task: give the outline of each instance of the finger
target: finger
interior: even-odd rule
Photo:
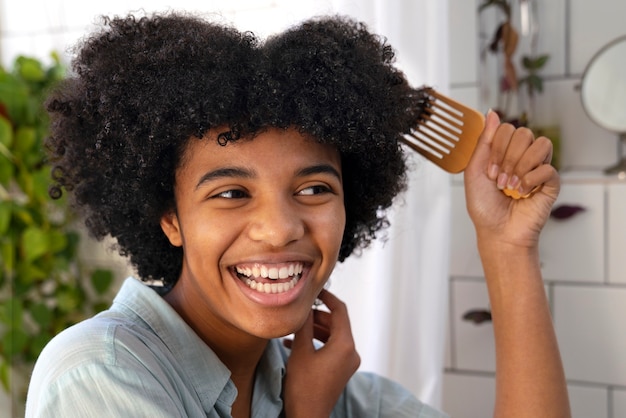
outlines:
[[[490,109],[486,116],[484,128],[479,138],[468,167],[466,171],[481,170],[486,166],[491,152],[491,147],[495,133],[500,123],[498,115]]]
[[[553,149],[551,141],[544,137],[539,137],[531,143],[519,158],[507,183],[506,188],[510,190],[517,190],[522,182],[524,183],[524,187],[522,187],[520,191],[527,188],[529,183],[529,180],[525,178],[529,172],[542,165],[547,164],[551,161]],[[520,145],[523,141],[519,141]]]
[[[320,320],[326,320],[327,317],[330,321],[326,322],[330,331],[330,338],[334,335],[344,336],[348,338],[352,338],[351,327],[346,304],[330,292],[326,290],[322,290],[319,297],[329,309],[330,313],[328,317],[324,316],[320,311]]]
[[[325,343],[327,342],[330,336],[331,332],[332,320],[332,316],[329,312],[314,310],[313,313],[313,326],[314,338]]]
[[[313,320],[315,325],[323,326],[327,328],[330,328],[332,323],[332,314],[326,311],[314,310],[313,313]]]
[[[508,141],[508,145],[503,159],[501,165],[503,171],[511,174],[521,158],[531,146],[534,141],[534,136],[531,130],[527,128],[519,128],[514,130]]]
[[[344,302],[338,298],[332,293],[326,289],[322,289],[318,297],[331,312],[347,312],[347,308]]]
[[[518,165],[520,161],[527,151],[533,145],[534,137],[532,131],[526,128],[518,128],[513,131],[511,135],[507,135],[507,140],[508,144],[504,156],[500,165],[500,172],[497,178],[496,185],[501,190],[506,188],[511,189],[516,189],[519,184],[519,178],[526,173],[520,171]]]
[[[552,195],[556,196],[560,187],[560,182],[558,174],[555,168],[549,164],[542,164],[525,175],[522,179],[518,190],[521,195],[527,194],[536,187],[543,185],[543,190],[545,191],[552,190]]]
[[[498,127],[492,141],[491,152],[489,156],[488,169],[488,177],[492,180],[497,180],[499,175],[506,172],[503,166],[505,163],[507,154],[512,140],[515,133],[515,127],[505,122]]]
[[[314,331],[313,312],[311,311],[307,317],[302,327],[294,333],[294,338],[291,344],[291,348],[295,349],[300,348],[304,349],[313,347],[312,342],[314,335]]]
[[[322,327],[315,325],[313,329],[314,338],[319,341],[324,342],[322,343],[327,343],[330,338],[331,333],[329,329],[325,327]]]

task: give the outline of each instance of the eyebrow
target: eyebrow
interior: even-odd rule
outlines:
[[[337,169],[332,166],[328,164],[319,164],[303,168],[296,173],[297,176],[302,177],[315,174],[330,174],[337,178],[337,179],[341,180],[341,175]]]
[[[256,172],[250,169],[241,167],[223,167],[207,172],[201,177],[196,185],[196,190],[201,187],[204,183],[221,178],[234,178],[251,179],[256,177]],[[317,174],[329,174],[341,181],[341,176],[338,170],[328,164],[320,164],[306,167],[296,172],[296,176],[301,177]]]
[[[236,167],[223,167],[206,173],[201,177],[196,185],[196,190],[204,184],[204,183],[221,178],[239,178],[250,179],[255,177],[256,173],[252,170],[246,168]]]

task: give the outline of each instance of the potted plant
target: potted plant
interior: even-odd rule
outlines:
[[[498,86],[498,100],[494,110],[498,112],[502,120],[509,122],[517,126],[526,126],[532,129],[536,136],[547,136],[552,140],[554,148],[553,166],[560,167],[560,131],[557,126],[538,126],[535,122],[535,104],[537,95],[543,92],[544,81],[541,72],[549,60],[549,54],[537,54],[538,27],[534,0],[518,0],[517,5],[524,18],[520,20],[520,24],[524,26],[521,31],[517,29],[513,21],[513,15],[512,2],[508,0],[483,0],[479,7],[479,13],[492,8],[498,9],[501,18],[485,50],[493,54],[500,55],[500,63]],[[515,55],[517,51],[520,34],[531,37],[528,54],[522,55],[519,64],[523,70],[520,77],[515,61]],[[484,52],[481,59],[485,60]]]
[[[26,57],[17,58],[11,71],[0,68],[0,382],[3,390],[9,392],[13,403],[13,416],[21,416],[27,380],[35,360],[46,343],[61,330],[108,306],[111,298],[109,291],[114,276],[109,270],[91,269],[77,257],[80,234],[71,227],[73,219],[65,199],[51,200],[48,195],[51,167],[46,164],[43,142],[48,124],[42,104],[47,90],[63,78],[65,72],[57,55],[52,55],[53,63],[47,68],[38,60]]]

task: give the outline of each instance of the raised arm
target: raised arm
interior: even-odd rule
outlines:
[[[490,112],[486,119],[486,126],[465,174],[466,206],[477,231],[477,243],[483,266],[490,300],[496,347],[496,394],[495,417],[570,417],[569,402],[563,369],[540,269],[538,246],[540,232],[546,222],[559,191],[560,183],[558,173],[549,163],[552,156],[552,146],[549,140],[542,137],[535,139],[530,130],[500,123],[496,113]],[[540,186],[530,198],[516,200],[498,190],[508,186],[518,190],[523,195]]]

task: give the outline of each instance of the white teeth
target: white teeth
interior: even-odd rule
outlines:
[[[300,278],[294,277],[293,279],[287,282],[277,283],[261,283],[257,282],[253,279],[246,279],[245,283],[248,287],[261,293],[281,293],[286,292],[294,288]]]
[[[299,263],[295,263],[287,266],[280,267],[269,267],[264,265],[249,267],[236,267],[236,272],[241,275],[254,278],[268,278],[272,280],[289,278],[302,273],[303,269],[303,265]]]
[[[251,267],[236,266],[236,271],[242,278],[248,287],[260,293],[266,293],[270,294],[283,293],[293,289],[299,280],[304,268],[301,263],[293,263],[279,267],[270,267],[263,265],[255,265]],[[261,279],[282,280],[292,278],[287,281],[282,281],[278,283],[266,283],[254,279]]]
[[[268,277],[271,279],[278,279],[279,277],[279,269],[277,268],[269,268],[268,273]]]

